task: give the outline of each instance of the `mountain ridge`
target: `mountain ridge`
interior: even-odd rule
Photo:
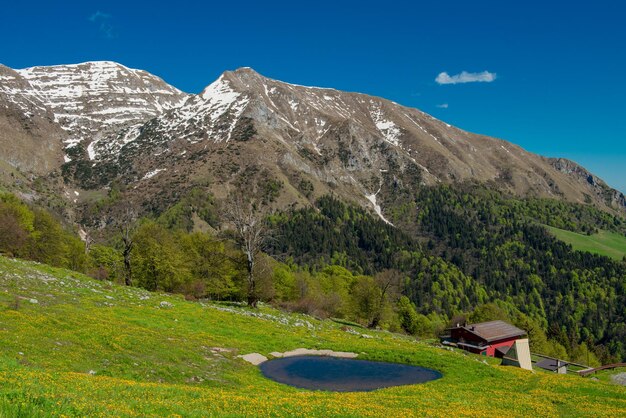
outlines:
[[[69,134],[64,144],[69,147],[79,144],[91,135],[111,129],[118,129],[126,125],[145,121],[167,109],[176,106],[187,98],[186,94],[153,75],[142,70],[132,69],[111,61],[92,61],[78,64],[50,66],[36,66],[14,71],[31,87],[20,92],[24,95],[41,100],[54,113],[55,121]]]
[[[539,156],[506,141],[464,131],[420,111],[382,98],[328,88],[302,86],[266,78],[248,66],[225,72],[198,94],[186,94],[144,71],[128,69],[120,64],[107,61],[52,67],[33,67],[15,72],[34,89],[21,97],[42,101],[68,136],[62,139],[66,155],[62,169],[68,188],[105,189],[114,181],[121,181],[144,194],[144,183],[150,183],[150,188],[167,187],[174,180],[183,189],[205,178],[212,178],[217,196],[252,168],[282,184],[280,204],[306,204],[310,200],[297,186],[304,181],[312,184],[314,196],[333,192],[367,206],[386,220],[381,202],[393,205],[393,196],[401,189],[408,192],[422,185],[468,181],[479,181],[521,196],[540,196],[594,204],[609,210],[626,211],[625,197],[578,164],[564,159]],[[15,101],[21,91],[13,89],[4,101]]]

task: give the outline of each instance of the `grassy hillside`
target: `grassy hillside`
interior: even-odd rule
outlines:
[[[626,236],[618,233],[606,231],[601,231],[597,234],[589,235],[582,234],[548,226],[547,228],[559,239],[571,245],[575,250],[586,251],[610,257],[619,260],[626,256]]]
[[[617,416],[626,414],[626,388],[579,377],[530,372],[484,363],[482,358],[442,349],[398,335],[359,329],[348,332],[346,326],[296,314],[286,314],[263,306],[258,312],[234,305],[193,303],[176,297],[117,286],[92,280],[74,272],[0,257],[0,417],[93,416],[447,416],[577,416]],[[237,354],[291,350],[300,347],[359,352],[359,358],[400,362],[434,368],[442,372],[444,378],[426,384],[384,389],[369,393],[329,393],[300,390],[266,380],[256,367],[236,358]]]

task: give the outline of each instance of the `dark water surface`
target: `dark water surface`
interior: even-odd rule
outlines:
[[[401,364],[329,357],[311,356],[296,356],[266,361],[260,365],[261,372],[269,379],[292,386],[306,389],[345,392],[356,391],[367,391],[394,386],[422,383],[441,378],[442,374],[434,370],[420,367]]]

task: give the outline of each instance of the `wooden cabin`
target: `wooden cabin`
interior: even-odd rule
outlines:
[[[486,322],[466,325],[454,327],[449,329],[450,335],[443,338],[443,342],[471,352],[473,353],[502,358],[509,350],[514,345],[516,340],[521,339],[526,336],[526,332],[504,321],[498,320]]]

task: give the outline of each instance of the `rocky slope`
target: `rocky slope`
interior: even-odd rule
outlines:
[[[102,61],[72,65],[38,66],[15,71],[19,79],[19,84],[15,83],[14,96],[18,98],[17,102],[25,100],[42,105],[54,115],[54,119],[67,133],[64,143],[67,148],[80,144],[88,145],[102,135],[119,130],[127,126],[144,122],[182,103],[188,95],[169,85],[159,78],[142,70],[134,70],[113,62]]]
[[[66,134],[54,120],[54,115],[37,94],[29,94],[25,93],[34,91],[33,87],[17,72],[7,67],[0,65],[0,161],[3,171],[7,172],[16,169],[40,175],[48,173],[60,167],[63,162],[63,141],[67,138]]]
[[[408,196],[419,185],[475,180],[516,194],[560,198],[625,211],[626,203],[622,195],[575,163],[566,160],[541,157],[505,141],[462,131],[422,112],[384,99],[331,89],[299,86],[265,78],[248,67],[225,73],[198,95],[186,95],[151,74],[107,62],[55,67],[36,67],[11,73],[15,80],[1,79],[3,91],[8,91],[2,102],[21,109],[24,115],[37,111],[62,128],[66,156],[62,171],[69,186],[90,189],[107,189],[113,182],[124,185],[130,199],[147,210],[157,210],[174,202],[189,188],[210,183],[213,192],[221,196],[234,189],[257,190],[276,205],[305,204],[316,196],[331,192],[370,207],[382,217],[400,196]]]
[[[368,205],[383,218],[385,210],[379,202],[392,200],[400,193],[409,193],[421,184],[474,180],[491,183],[516,194],[552,197],[624,208],[623,196],[574,163],[544,158],[505,141],[462,131],[422,112],[380,98],[328,89],[298,86],[265,78],[248,67],[232,72],[227,72],[198,95],[191,97],[181,106],[165,113],[140,127],[124,130],[99,141],[95,147],[95,170],[102,169],[97,176],[108,182],[117,175],[139,190],[159,190],[173,181],[180,186],[192,184],[199,179],[209,177],[217,184],[215,192],[224,193],[224,186],[241,187],[242,178],[252,187],[260,187],[275,178],[282,186],[285,203],[302,202],[308,197],[333,192]]]

